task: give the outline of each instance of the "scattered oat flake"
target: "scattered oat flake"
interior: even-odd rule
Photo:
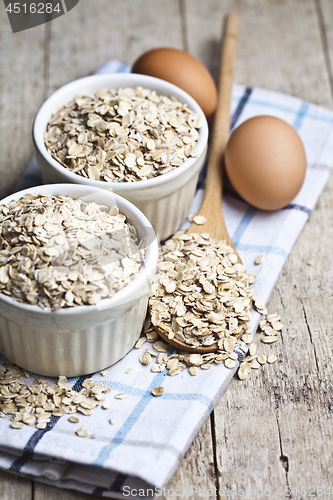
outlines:
[[[271,314],[266,316],[266,320],[271,323],[274,322],[279,321],[280,319],[280,315],[276,313],[275,314]]]
[[[248,376],[248,372],[242,367],[244,366],[240,366],[240,369],[239,367],[237,374],[238,372],[238,376],[240,380],[245,380]]]
[[[46,428],[47,427],[47,423],[45,422],[39,422],[36,424],[36,428],[40,430],[42,430]]]
[[[169,346],[163,342],[161,341],[157,341],[153,343],[153,345],[154,349],[159,352],[166,353],[169,351]]]
[[[152,390],[152,394],[156,397],[161,396],[164,394],[164,389],[161,385],[160,387],[157,387]]]
[[[264,262],[265,257],[263,256],[265,255],[259,255],[255,258],[254,263],[257,265],[259,265]]]
[[[249,363],[252,370],[253,369],[259,369],[260,367],[260,365],[256,359],[254,359]]]
[[[24,424],[21,422],[12,421],[10,426],[15,429],[20,429],[24,427]]]
[[[128,368],[125,373],[128,374],[132,371],[132,368]]]
[[[253,340],[253,338],[251,334],[244,334],[242,337],[242,341],[246,344],[251,344],[251,343]]]
[[[236,361],[234,360],[232,360],[229,358],[225,360],[225,366],[230,369],[234,368],[236,365]]]
[[[102,409],[106,410],[110,408],[110,406],[109,402],[106,402],[102,404]]]
[[[241,364],[242,369],[249,374],[251,373],[251,366],[249,362],[245,361]]]
[[[126,397],[126,393],[119,393],[114,396],[116,399],[124,399]]]
[[[185,365],[183,366],[178,366],[169,370],[167,375],[174,376],[180,373],[185,367]]]
[[[275,330],[279,331],[283,329],[284,328],[284,324],[282,322],[278,321],[273,323],[272,324],[272,328]]]
[[[87,437],[88,435],[89,434],[87,429],[83,428],[80,428],[76,430],[76,434],[81,437]]]
[[[70,416],[68,419],[68,421],[72,422],[73,423],[79,423],[79,418],[74,416]]]
[[[194,217],[193,215],[192,221],[197,225],[204,225],[206,222],[206,217],[202,215],[195,215]]]
[[[139,358],[141,363],[141,364],[145,365],[149,365],[152,359],[150,354],[147,352],[146,352]]]
[[[267,358],[267,362],[271,364],[275,362],[278,359],[277,355],[273,354],[274,355],[271,355]]]
[[[146,332],[147,341],[153,343],[151,342],[155,342],[159,337],[158,333],[154,330],[152,331]]]
[[[163,366],[159,364],[156,364],[152,366],[151,369],[152,372],[157,373],[162,372],[164,370],[164,366]]]
[[[107,375],[107,371],[101,371],[100,374],[101,376],[105,377]]]
[[[158,356],[158,352],[155,351],[149,348],[148,349],[147,347],[146,352],[149,354],[154,357],[157,357]]]
[[[260,339],[262,343],[270,344],[275,342],[279,339],[278,338],[277,336],[263,336],[265,337],[261,337],[261,339]]]
[[[257,347],[256,344],[253,343],[250,345],[249,354],[252,356],[256,354]]]
[[[267,309],[265,303],[257,297],[255,296],[253,296],[253,303],[256,310],[261,314],[266,315],[267,313]]]
[[[192,376],[196,376],[198,373],[198,368],[196,366],[192,366],[189,368],[189,372]]]
[[[257,359],[260,364],[263,365],[266,363],[267,359],[266,355],[262,354],[260,354]]]
[[[22,418],[23,423],[27,424],[28,425],[34,425],[36,421],[36,417],[34,415],[28,414],[24,414]]]
[[[135,347],[137,349],[139,349],[147,340],[147,338],[145,337],[140,337],[138,341],[136,342]]]
[[[112,426],[113,425],[115,424],[115,421],[111,418],[110,417],[109,422]]]

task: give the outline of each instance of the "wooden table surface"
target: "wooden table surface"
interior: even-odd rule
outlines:
[[[16,34],[12,34],[2,1],[0,8],[0,101],[0,147],[1,197],[13,190],[32,153],[31,128],[34,115],[46,97],[63,84],[88,74],[109,57],[131,63],[142,52],[157,46],[167,46],[185,49],[198,58],[216,75],[223,14],[233,9],[241,15],[240,34],[235,82],[281,91],[332,108],[333,80],[333,0],[158,0],[80,0],[79,4],[68,14],[48,24]],[[221,498],[217,495],[209,496],[208,488],[225,490],[225,498],[241,498],[241,489],[247,492],[242,498],[281,498],[290,486],[293,498],[305,498],[322,495],[326,499],[333,497],[333,391],[332,387],[333,261],[332,253],[333,201],[333,181],[332,177],[293,249],[277,283],[269,304],[269,311],[280,313],[286,328],[275,350],[280,360],[268,369],[260,369],[244,382],[234,379],[204,426],[197,436],[168,487],[202,488],[190,498]],[[0,499],[5,500],[89,500],[90,496],[43,485],[0,472]],[[161,498],[176,499],[171,491]]]

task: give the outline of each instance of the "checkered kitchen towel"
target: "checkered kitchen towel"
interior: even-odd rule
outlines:
[[[213,365],[209,371],[202,372],[196,377],[191,377],[187,370],[174,377],[167,376],[166,372],[152,373],[149,368],[141,365],[138,359],[145,349],[144,345],[139,351],[132,352],[108,370],[105,379],[98,373],[92,376],[94,382],[101,381],[114,389],[109,395],[110,410],[96,409],[93,417],[80,416],[80,425],[89,430],[90,437],[84,439],[75,435],[75,426],[65,417],[53,417],[45,430],[37,430],[29,425],[18,431],[10,428],[10,417],[0,419],[0,468],[61,487],[71,488],[110,498],[131,498],[130,491],[134,488],[161,487],[170,480],[181,459],[235,372],[220,365]],[[267,301],[285,261],[328,179],[333,161],[333,112],[292,97],[269,91],[234,85],[232,106],[232,127],[248,118],[260,114],[270,114],[284,119],[297,129],[305,145],[308,162],[306,179],[301,191],[289,206],[272,213],[262,212],[247,204],[230,188],[225,189],[223,207],[228,230],[249,272],[257,274],[258,278],[254,286],[256,295]],[[38,167],[32,161],[18,189],[41,183]],[[205,180],[203,171],[200,176],[197,192],[190,212],[196,213],[201,203]],[[117,61],[110,61],[101,68],[99,72],[128,71],[127,67]],[[150,394],[153,388],[162,385],[166,389],[163,397],[155,398]],[[76,390],[80,390],[85,377],[69,380]],[[265,262],[255,268],[253,261],[258,254],[265,254]],[[124,400],[116,400],[113,395],[120,391],[128,394]],[[254,314],[252,325],[258,323],[258,314]],[[110,416],[115,421],[114,426],[107,423]]]

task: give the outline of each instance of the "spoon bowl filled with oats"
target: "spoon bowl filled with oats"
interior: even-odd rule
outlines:
[[[72,82],[59,89],[46,100],[36,115],[33,130],[33,136],[36,158],[41,170],[44,183],[73,183],[111,190],[132,202],[148,217],[161,241],[175,233],[187,217],[191,202],[194,195],[200,169],[204,161],[207,149],[208,127],[204,114],[198,104],[184,91],[166,81],[144,75],[122,73],[91,76]]]
[[[147,218],[130,202],[110,192],[79,185],[63,184],[36,187],[13,194],[0,202],[0,350],[8,359],[24,369],[44,375],[55,376],[76,376],[98,371],[118,361],[132,348],[140,334],[146,312],[150,285],[156,270],[158,246],[155,234]]]

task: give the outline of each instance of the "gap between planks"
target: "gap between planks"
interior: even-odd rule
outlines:
[[[323,12],[321,2],[320,0],[314,0],[316,14],[317,14],[318,23],[321,40],[324,58],[327,73],[329,81],[332,100],[333,100],[333,70],[330,58],[329,49],[329,45],[327,37]]]

